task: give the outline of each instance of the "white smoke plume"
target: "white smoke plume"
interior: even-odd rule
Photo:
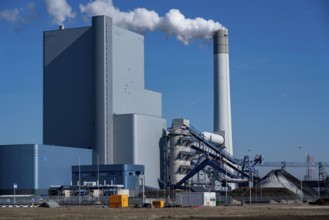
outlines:
[[[47,0],[45,1],[47,10],[50,16],[53,17],[53,23],[56,24],[60,25],[63,24],[66,19],[69,18],[73,19],[76,15],[72,10],[71,6],[65,1],[67,0]]]
[[[81,13],[84,13],[89,16],[102,15],[106,15],[112,18],[115,25],[132,30],[142,32],[160,30],[170,35],[174,35],[180,41],[187,45],[191,41],[195,39],[211,39],[214,31],[221,29],[226,29],[221,24],[212,20],[207,20],[200,18],[191,19],[187,18],[177,9],[172,9],[163,16],[159,16],[157,12],[143,8],[138,8],[128,12],[124,12],[114,6],[112,0],[95,0],[84,5],[82,4],[79,5]]]

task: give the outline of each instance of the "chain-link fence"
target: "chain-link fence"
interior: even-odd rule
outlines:
[[[227,193],[224,192],[220,193],[216,193],[216,205],[239,205],[260,203],[281,204],[296,204],[301,203],[300,197],[297,195],[288,191],[285,194],[285,191],[260,191],[250,191],[247,189],[243,191],[236,193],[231,192]],[[0,205],[37,205],[46,202],[53,201],[61,205],[100,205],[109,206],[110,200],[110,196],[94,196],[90,195],[72,196],[42,196],[26,195],[24,196],[20,195],[12,196],[0,196]],[[146,204],[151,204],[153,200],[163,200],[166,206],[192,206],[196,204],[202,204],[199,202],[195,202],[196,196],[193,192],[186,192],[190,196],[188,201],[192,203],[182,203],[182,197],[177,196],[177,192],[170,190],[155,190],[144,192],[144,198],[142,192],[133,197],[129,197],[129,206],[136,207],[142,207]],[[313,201],[317,200],[319,198],[314,198]],[[305,200],[302,202],[309,202]]]

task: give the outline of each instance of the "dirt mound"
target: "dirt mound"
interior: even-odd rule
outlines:
[[[296,198],[294,197],[298,198],[296,194],[290,191],[289,189],[285,188],[276,188],[272,187],[274,188],[263,188],[262,191],[263,196],[286,196]],[[249,196],[250,190],[249,192],[249,188],[237,188],[239,189],[235,189],[229,194],[232,196]],[[255,196],[256,194],[256,188],[252,188],[251,190],[252,196]]]

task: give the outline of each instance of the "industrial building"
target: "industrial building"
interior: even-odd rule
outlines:
[[[138,191],[141,179],[143,186],[154,188],[162,187],[172,189],[186,189],[194,191],[198,188],[209,191],[230,191],[239,184],[249,182],[250,187],[258,178],[255,171],[255,165],[265,166],[259,154],[253,160],[248,154],[242,159],[235,158],[233,154],[230,89],[228,39],[228,31],[222,28],[213,34],[214,76],[214,128],[213,132],[199,131],[193,127],[188,119],[173,119],[171,127],[167,129],[166,120],[162,118],[162,94],[144,89],[144,36],[113,25],[111,18],[104,16],[94,16],[92,20],[92,26],[66,29],[62,25],[59,30],[45,31],[43,35],[44,52],[43,103],[43,144],[15,145],[0,146],[0,193],[7,193],[15,187],[26,193],[43,193],[52,185],[79,185],[83,184],[110,185],[120,184],[126,188]],[[319,167],[329,166],[318,162]],[[182,205],[185,197],[181,194]],[[299,191],[303,198],[303,188]],[[209,201],[215,202],[213,195]],[[294,191],[299,188],[295,183]],[[266,187],[264,180],[261,187]],[[275,182],[271,176],[270,182]]]
[[[77,164],[86,165],[92,163],[91,152],[92,151],[89,149],[55,146],[51,145],[31,144],[26,144],[22,145],[0,145],[0,152],[1,157],[0,164],[0,194],[11,195],[15,187],[16,194],[48,194],[48,188],[52,185],[68,185],[72,183],[71,172],[71,166]]]
[[[160,164],[159,160],[160,150],[160,140],[166,127],[166,122],[162,117],[162,105],[161,94],[144,89],[144,36],[113,25],[110,17],[102,16],[94,16],[92,20],[92,27],[87,27],[67,29],[61,28],[57,30],[44,32],[44,119],[43,123],[44,131],[43,136],[45,144],[49,144],[87,148],[92,149],[93,155],[93,164],[95,164],[98,156],[100,164],[140,164],[145,166],[146,185],[154,187],[158,186],[157,180],[160,176]]]
[[[45,144],[49,144],[87,148],[92,149],[94,165],[98,156],[100,164],[138,164],[145,165],[146,185],[154,187],[158,186],[157,180],[160,176],[160,164],[159,160],[160,150],[160,140],[166,127],[166,122],[162,117],[162,105],[161,94],[144,89],[144,36],[113,25],[110,17],[102,16],[94,16],[92,20],[92,27],[65,29],[44,32],[44,119],[43,123],[44,131],[43,136]]]
[[[91,166],[87,165],[81,166],[72,166],[72,181],[74,185],[79,185],[79,179],[81,184],[85,185],[89,184],[96,185],[122,185],[126,188],[134,190],[138,187],[143,184],[144,178],[144,165],[120,164],[113,165],[95,165]]]
[[[192,168],[191,161],[199,159],[202,155],[192,155],[195,149],[191,150],[191,144],[187,148],[179,142],[168,141],[172,144],[168,147],[167,140],[173,137],[173,133],[167,137],[166,121],[162,117],[162,105],[161,94],[144,89],[144,36],[113,25],[111,18],[104,16],[94,16],[92,20],[92,26],[78,28],[66,29],[62,26],[57,30],[45,31],[43,35],[44,52],[43,103],[43,143],[47,145],[73,147],[77,149],[88,149],[92,154],[92,162],[89,166],[95,172],[95,164],[108,165],[120,164],[145,165],[145,186],[158,187],[158,179],[162,180],[168,186],[180,182]],[[224,150],[230,159],[233,151],[231,123],[228,50],[228,38],[227,29],[216,31],[214,38],[214,133],[205,132],[197,134],[191,130],[188,122],[175,121],[174,130],[179,130],[186,125],[189,129],[187,136],[196,138],[207,143],[209,148],[201,154],[207,154],[211,151],[215,155],[221,154]],[[201,144],[193,144],[194,148],[200,148]],[[237,175],[230,171],[232,177]],[[235,168],[241,166],[237,164]]]
[[[166,128],[166,120],[162,118],[162,94],[144,89],[144,36],[113,25],[111,17],[101,16],[92,17],[92,26],[86,27],[67,29],[61,26],[59,30],[45,31],[43,35],[43,144],[0,146],[1,158],[1,174],[0,189],[13,189],[13,183],[17,183],[19,188],[33,191],[45,190],[52,184],[59,184],[66,185],[71,183],[71,167],[78,164],[78,158],[81,157],[81,165],[106,165],[106,169],[111,169],[111,165],[123,164],[130,165],[143,165],[145,169],[145,185],[152,187],[158,187],[158,180],[160,176],[160,149],[163,143],[161,138]]]

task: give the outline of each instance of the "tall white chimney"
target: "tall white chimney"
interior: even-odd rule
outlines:
[[[213,36],[214,48],[214,133],[222,135],[224,138],[224,146],[227,152],[233,154],[232,136],[231,113],[230,90],[229,64],[228,39],[228,31],[222,29],[215,32]]]

